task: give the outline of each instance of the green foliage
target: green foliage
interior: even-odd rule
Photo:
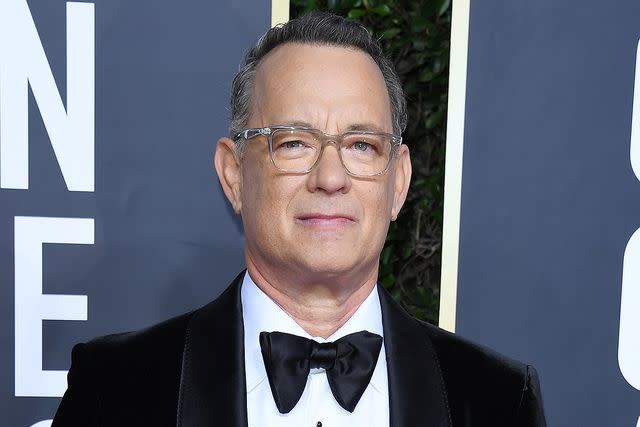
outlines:
[[[327,10],[360,22],[379,38],[386,53],[391,58],[402,81],[408,103],[409,123],[403,137],[411,152],[413,171],[412,183],[407,201],[398,219],[391,225],[380,263],[380,281],[403,306],[416,317],[436,323],[438,314],[441,261],[444,173],[445,123],[446,116],[451,10],[451,0],[291,0],[291,18],[313,10]]]

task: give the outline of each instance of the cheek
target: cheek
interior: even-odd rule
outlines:
[[[269,169],[270,164],[259,166],[252,164],[243,168],[242,216],[245,223],[245,232],[253,232],[266,237],[270,235],[276,237],[284,232],[285,225],[288,215],[287,211],[295,190],[291,177],[274,175],[273,171]]]
[[[242,190],[241,194],[242,210],[243,216],[248,215],[255,211],[255,203],[257,202],[260,190],[255,183],[258,182],[255,169],[247,166],[245,162],[242,166]]]
[[[391,218],[391,211],[393,206],[394,192],[393,194],[394,186],[392,180],[387,180],[379,185],[378,185],[376,189],[371,191],[369,202],[369,208],[373,213],[378,221],[381,223],[389,222]]]
[[[393,196],[387,183],[377,183],[366,190],[359,193],[359,197],[365,217],[365,231],[364,235],[373,242],[384,241],[391,217],[391,213],[393,202]],[[378,245],[370,245],[373,247]]]
[[[264,193],[269,190],[264,184],[263,169],[254,161],[250,162],[246,161],[243,165],[242,170],[242,192],[241,196],[242,204],[242,217],[244,225],[245,234],[251,237],[262,233],[261,229],[264,227],[259,222],[266,216],[265,209],[269,207],[265,205],[265,200],[268,200],[268,194]]]
[[[392,212],[394,203],[395,193],[395,180],[391,178],[394,176],[388,172],[390,177],[385,181],[384,190],[384,194],[380,202],[380,206],[384,206],[385,208],[383,212],[381,208],[380,214],[385,216],[387,222],[390,222],[392,218]]]

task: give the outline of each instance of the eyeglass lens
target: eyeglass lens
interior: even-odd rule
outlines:
[[[335,138],[339,146],[340,154],[343,164],[349,173],[356,175],[376,175],[382,173],[386,168],[390,160],[393,140],[389,135],[349,132]],[[275,130],[271,136],[271,151],[273,160],[276,167],[281,170],[291,172],[305,172],[313,167],[322,151],[323,142],[326,137],[320,132],[305,130]]]

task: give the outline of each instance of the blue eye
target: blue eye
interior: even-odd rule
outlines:
[[[305,146],[304,142],[303,141],[295,140],[293,141],[287,141],[282,144],[281,147],[288,149],[292,149],[301,148]]]
[[[371,145],[365,142],[361,141],[354,143],[352,146],[353,149],[360,151],[367,151],[371,149],[372,147]]]

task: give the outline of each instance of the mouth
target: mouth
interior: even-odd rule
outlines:
[[[295,216],[296,222],[304,226],[323,228],[329,228],[327,229],[343,227],[350,225],[356,222],[355,218],[351,215],[339,213],[332,214],[320,213],[306,213]]]

